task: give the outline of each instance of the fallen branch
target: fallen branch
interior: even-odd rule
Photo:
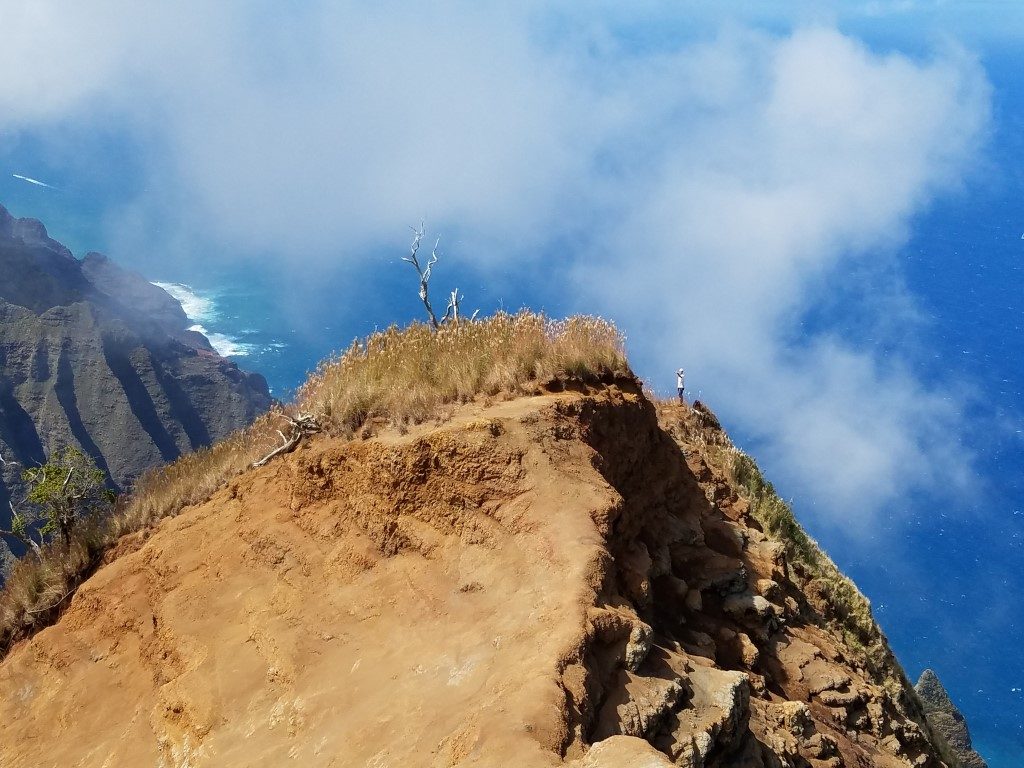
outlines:
[[[26,611],[27,614],[32,615],[47,612],[55,608],[59,605],[76,591],[79,585],[76,585],[58,600],[50,605],[44,607]]]
[[[282,440],[282,444],[271,451],[266,456],[250,465],[254,468],[261,467],[277,456],[292,452],[300,443],[303,438],[321,431],[321,427],[315,416],[308,414],[299,414],[295,417],[284,415],[289,424],[290,432],[287,436],[281,430],[277,430]]]

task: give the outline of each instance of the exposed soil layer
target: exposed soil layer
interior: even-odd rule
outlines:
[[[879,682],[797,588],[780,545],[763,534],[725,474],[660,426],[653,404],[626,385],[587,393],[569,392],[459,408],[447,422],[350,441],[322,438],[234,480],[205,503],[162,522],[152,534],[121,542],[120,556],[82,585],[59,622],[15,648],[0,666],[0,764],[7,766],[368,766],[573,766],[580,768],[683,766],[941,766],[901,676]],[[680,408],[674,430],[686,436],[689,412]]]

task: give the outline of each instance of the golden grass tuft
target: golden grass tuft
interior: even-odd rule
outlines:
[[[557,321],[525,310],[516,314],[499,313],[482,321],[442,326],[436,333],[426,324],[416,323],[404,329],[391,328],[354,343],[338,357],[324,362],[296,395],[297,410],[313,414],[342,434],[351,434],[370,418],[385,418],[396,424],[420,423],[434,416],[441,405],[499,393],[528,394],[550,379],[570,378],[593,382],[610,375],[630,375],[621,334],[612,324],[598,318],[579,316]]]
[[[554,379],[574,379],[587,384],[630,375],[622,335],[612,324],[598,318],[578,316],[556,321],[536,313],[523,311],[515,314],[500,313],[482,320],[445,325],[436,332],[420,322],[403,329],[393,327],[356,342],[337,357],[324,362],[299,391],[290,411],[313,413],[325,430],[351,437],[368,419],[385,419],[399,426],[441,416],[445,406],[483,396],[533,393]],[[70,549],[54,543],[45,547],[42,562],[28,554],[14,565],[0,591],[0,659],[19,640],[54,622],[76,588],[99,566],[104,554],[124,535],[142,531],[189,506],[204,502],[230,479],[245,470],[277,445],[281,411],[273,411],[228,438],[145,474],[130,495],[123,496],[112,515],[76,528]]]
[[[213,445],[183,456],[168,465],[152,469],[141,477],[131,494],[125,497],[117,512],[111,519],[111,534],[114,538],[146,528],[163,518],[177,514],[185,507],[205,501],[231,477],[244,471],[274,446],[276,435],[273,426],[280,413],[275,410],[260,417],[256,422]]]

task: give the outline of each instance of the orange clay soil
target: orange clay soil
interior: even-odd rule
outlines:
[[[880,686],[820,621],[789,579],[781,545],[764,537],[731,486],[693,450],[684,454],[658,423],[653,405],[626,383],[583,394],[569,392],[459,408],[445,423],[353,441],[321,437],[258,470],[241,474],[207,501],[163,522],[148,536],[122,539],[117,557],[82,585],[59,622],[16,647],[0,666],[0,766],[23,766],[367,766],[575,766],[579,768],[654,768],[661,766],[939,766],[932,744],[908,712],[899,680],[894,694]]]

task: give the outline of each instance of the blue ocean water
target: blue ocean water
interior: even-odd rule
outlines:
[[[911,678],[927,666],[935,669],[967,717],[978,749],[992,768],[1024,766],[1024,607],[1019,596],[1024,587],[1024,136],[1024,100],[1016,80],[1024,69],[1024,56],[1014,51],[995,51],[983,62],[994,87],[995,127],[984,172],[968,180],[963,190],[936,202],[914,222],[911,239],[901,251],[901,274],[929,321],[924,332],[931,353],[914,359],[915,373],[927,382],[966,381],[970,387],[949,393],[963,403],[971,428],[960,439],[965,462],[973,457],[981,481],[972,499],[952,498],[940,488],[904,499],[904,506],[879,525],[871,542],[854,545],[830,529],[816,526],[814,510],[795,501],[798,517],[872,600],[876,614]],[[132,168],[118,167],[118,173],[92,177],[94,183],[54,194],[10,179],[0,180],[0,198],[15,214],[39,217],[80,255],[89,249],[106,250],[154,280],[174,285],[195,323],[242,366],[265,374],[276,396],[286,400],[320,360],[376,328],[418,317],[420,310],[399,253],[385,255],[359,269],[319,269],[314,280],[289,279],[242,253],[227,267],[184,262],[171,265],[143,254],[112,251],[98,222],[109,202],[129,199],[140,190],[115,185],[113,179],[133,178]],[[462,286],[486,309],[541,303],[554,313],[566,308],[552,290],[513,275],[502,275],[503,295],[493,293],[494,277]],[[27,141],[2,157],[20,170],[62,186],[58,167],[32,166],[38,150]],[[847,301],[821,309],[813,320],[857,335],[849,304],[857,298],[853,284]],[[662,379],[659,371],[640,371],[654,382]],[[115,165],[123,153],[110,149]]]

